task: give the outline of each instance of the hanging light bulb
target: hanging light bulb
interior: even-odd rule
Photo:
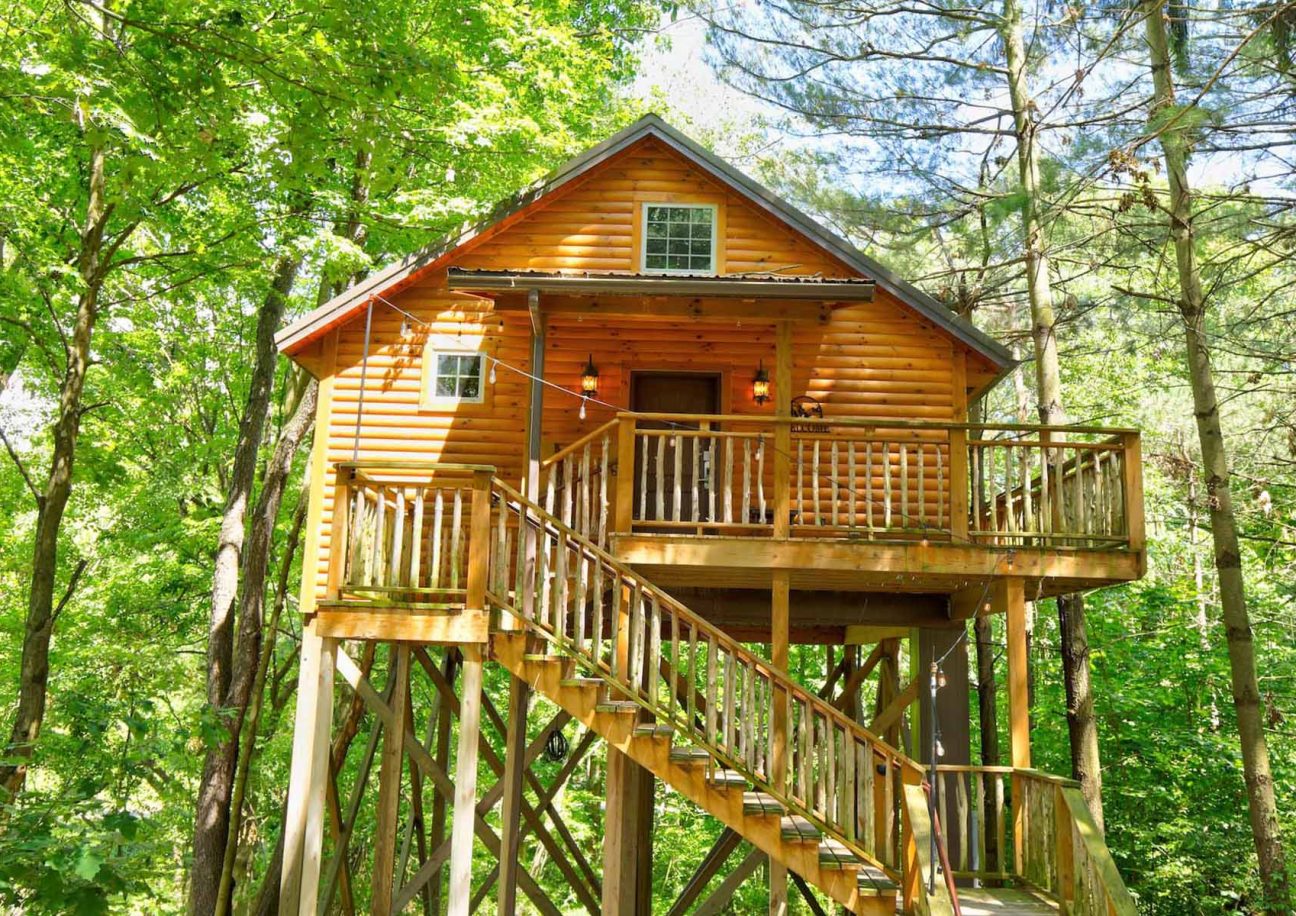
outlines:
[[[496,370],[497,360],[491,360],[489,376],[489,382],[491,385],[495,385],[497,379]]]
[[[587,398],[583,397],[581,403],[579,413],[579,417],[582,421],[586,419],[586,406]]]

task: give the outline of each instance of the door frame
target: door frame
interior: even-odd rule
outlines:
[[[627,383],[626,402],[631,412],[642,412],[635,404],[635,376],[643,375],[689,377],[705,377],[712,378],[716,381],[717,408],[715,412],[718,416],[729,412],[728,395],[728,372],[721,369],[710,370],[678,369],[667,367],[660,368],[652,367],[635,367],[627,371]]]

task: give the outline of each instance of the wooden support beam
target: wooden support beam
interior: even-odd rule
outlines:
[[[1028,654],[1025,599],[1021,580],[1012,579],[1001,583],[997,588],[994,602],[1006,612],[1011,764],[1014,768],[1029,769],[1031,764],[1028,687],[1027,682]]]
[[[409,666],[410,650],[407,644],[391,644],[390,655],[395,687],[390,704],[400,717],[400,727],[385,730],[383,735],[374,844],[374,859],[370,911],[373,916],[388,916],[392,906],[396,840],[403,769],[404,749],[404,737],[409,724],[405,721],[407,701],[409,693]]]
[[[738,887],[765,864],[768,855],[754,846],[740,864],[729,874],[715,891],[698,907],[693,916],[716,916],[727,907]]]
[[[524,822],[537,836],[571,886],[592,914],[597,911],[597,879],[574,838],[549,800],[540,803],[540,813],[522,795],[520,809]],[[479,750],[488,767],[501,779],[484,794],[477,806],[478,816],[485,816],[503,796],[505,789],[503,775],[506,767],[484,736],[480,736]],[[527,748],[523,765],[528,784],[540,795],[541,787],[529,767],[539,755],[552,732],[561,728],[570,718],[570,714],[561,711]],[[420,651],[416,649],[416,655],[436,687],[444,694],[452,713],[460,713],[460,703]],[[482,694],[481,708],[497,731],[504,732],[507,727],[487,695]],[[540,814],[544,812],[548,813],[566,844],[565,852],[544,825]],[[440,848],[429,859],[430,864],[437,863],[444,854]],[[569,858],[575,861],[584,874],[579,874],[570,864]],[[518,880],[524,891],[523,871],[519,870]]]
[[[1007,673],[1009,708],[1010,761],[1014,769],[1029,769],[1031,765],[1028,671],[1028,652],[1024,590],[1020,579],[1005,580],[997,589],[993,603],[1006,612],[1007,648]],[[1020,779],[1015,773],[1012,778],[1013,817],[1014,825],[1013,833],[1016,873],[1021,874],[1024,863],[1025,809],[1017,800],[1023,797]]]
[[[607,750],[603,852],[604,859],[601,913],[605,916],[619,916],[633,914],[635,901],[634,866],[637,858],[632,847],[630,823],[638,812],[635,783],[630,770],[636,765],[626,754],[609,745]]]
[[[337,650],[337,670],[382,721],[385,729],[402,727],[400,718],[382,698],[345,652]],[[451,799],[457,798],[457,785],[412,734],[406,733],[404,744],[410,757],[426,778],[430,779],[439,795]],[[434,854],[412,879],[400,891],[393,907],[394,911],[401,912],[434,874],[439,870],[451,851],[448,846],[442,855]],[[560,912],[533,878],[524,871],[519,875],[519,886],[544,916],[561,916]],[[483,811],[473,811],[472,825],[477,837],[491,854],[498,857],[500,846],[499,836],[485,820]],[[464,899],[469,899],[465,892]]]
[[[806,881],[799,875],[794,872],[789,872],[790,877],[800,893],[807,906],[815,916],[827,916],[826,912],[821,905]]]
[[[791,425],[784,422],[775,425],[774,460],[774,478],[775,486],[773,512],[773,536],[776,540],[789,538],[791,519]],[[776,417],[789,418],[791,400],[794,396],[792,385],[792,323],[780,320],[776,328],[776,348],[774,396]]]
[[[597,738],[597,733],[586,730],[574,749],[569,753],[567,759],[550,784],[543,791],[539,798],[538,805],[543,809],[553,801],[559,791],[566,783],[577,765],[584,757]],[[500,864],[498,861],[487,875],[482,884],[474,894],[472,905],[474,911],[490,892],[500,873]],[[522,824],[520,831],[519,850],[530,834],[532,827],[528,824]],[[551,729],[547,729],[542,733],[545,741],[533,742],[532,746],[536,748],[535,758],[547,740]],[[528,768],[535,762],[528,748]],[[479,812],[483,813],[490,808],[479,802]]]
[[[789,911],[788,904],[788,869],[780,863],[769,859],[769,902],[768,911],[771,916],[787,916]]]
[[[705,889],[707,885],[742,842],[742,837],[734,829],[725,827],[686,884],[680,895],[672,906],[666,916],[683,916]]]
[[[501,834],[500,877],[498,903],[498,913],[513,913],[517,907],[517,877],[520,866],[520,811],[522,795],[527,718],[530,690],[529,685],[517,678],[511,678],[506,729],[506,743]]]
[[[452,716],[448,700],[442,695],[439,702],[435,755],[436,764],[444,771],[449,769]],[[447,798],[437,791],[433,796],[433,811],[429,842],[433,849],[439,848],[446,837]],[[454,696],[454,685],[458,677],[461,659],[457,648],[446,648],[440,672],[442,678],[449,688],[449,695]],[[442,889],[441,875],[438,868],[428,882],[431,900],[429,911],[434,914],[441,913]]]
[[[908,708],[917,699],[922,678],[914,678],[899,694],[894,697],[874,719],[868,729],[875,734],[880,734],[894,727],[899,721]]]
[[[329,734],[332,716],[332,689],[337,642],[320,636],[309,619],[303,629],[293,750],[284,831],[284,856],[280,887],[280,912],[288,916],[299,913],[314,916],[317,905],[323,838],[324,807],[329,760]]]
[[[789,664],[789,644],[788,640],[790,593],[790,577],[786,571],[775,571],[773,578],[772,596],[771,649],[771,664],[775,669],[786,672]],[[787,695],[782,691],[776,691],[772,720],[771,774],[774,786],[779,793],[786,792],[788,765],[788,721],[789,704]],[[769,885],[769,916],[788,916],[787,884],[787,870],[781,863],[771,860],[768,873]]]
[[[480,646],[463,646],[463,684],[459,718],[460,726],[456,764],[448,904],[448,916],[467,916],[471,897],[472,857],[476,800],[476,784],[482,690],[483,664]]]

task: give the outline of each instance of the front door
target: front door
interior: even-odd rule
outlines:
[[[634,518],[649,521],[694,520],[694,499],[698,500],[699,518],[706,519],[708,468],[706,454],[693,452],[703,444],[695,437],[678,437],[649,436],[646,440],[648,444],[647,465],[642,443],[636,450]],[[637,413],[718,414],[720,409],[721,377],[719,373],[699,372],[635,372],[631,374],[630,408]],[[646,429],[698,428],[698,423],[643,421],[639,425]],[[676,505],[676,449],[681,476],[678,481],[679,501]],[[696,480],[692,469],[697,466]]]

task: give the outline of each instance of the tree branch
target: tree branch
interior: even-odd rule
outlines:
[[[39,507],[44,503],[44,497],[36,487],[26,468],[4,431],[0,428],[0,440],[2,440],[7,451],[21,475]]]

